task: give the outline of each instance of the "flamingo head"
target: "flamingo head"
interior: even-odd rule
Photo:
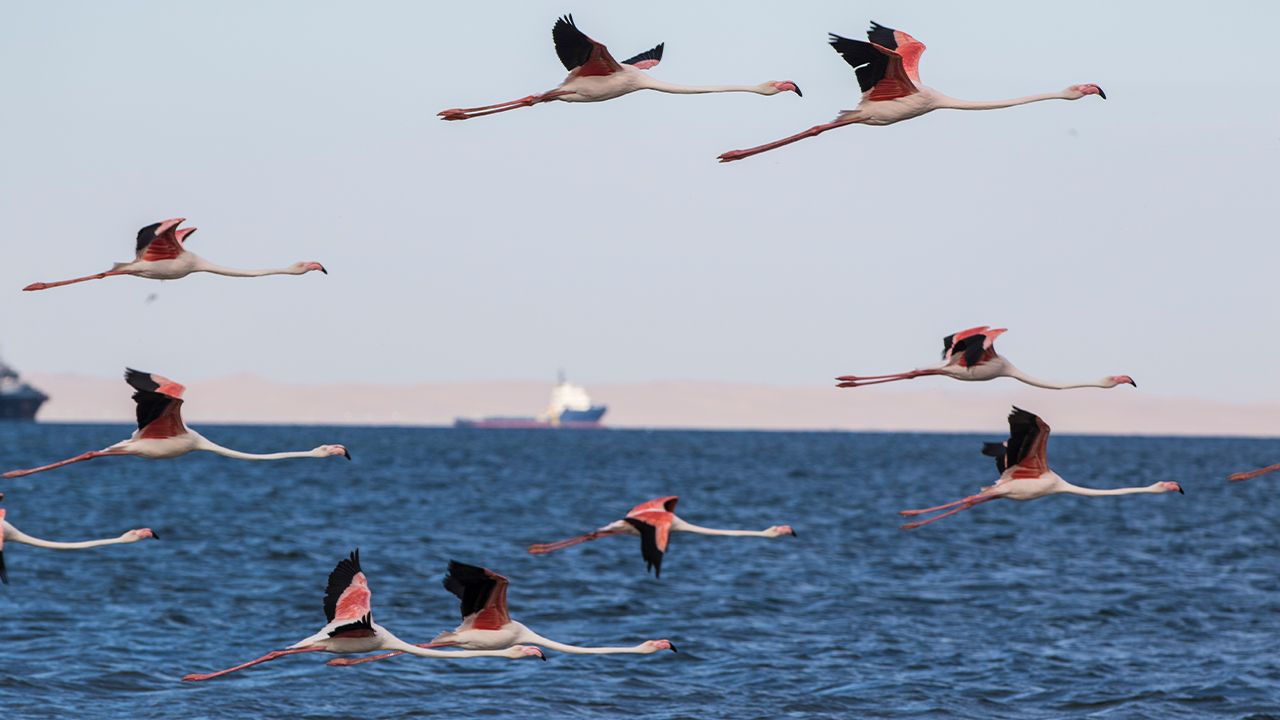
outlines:
[[[197,228],[193,227],[189,228],[177,229],[176,236],[179,242],[184,242],[188,237],[196,232]]]
[[[652,653],[667,650],[673,652],[679,652],[674,645],[667,639],[648,640],[642,645]]]
[[[1124,375],[1119,375],[1115,376],[1110,376],[1107,380],[1109,387],[1114,387],[1123,384],[1129,384],[1136,388],[1137,386],[1135,381],[1130,376]]]
[[[1101,87],[1095,84],[1081,84],[1068,87],[1064,92],[1066,99],[1074,100],[1082,98],[1089,95],[1098,95],[1101,99],[1105,100],[1106,96]]]
[[[546,657],[540,648],[533,646],[519,645],[515,645],[508,649],[508,657],[515,659],[536,658],[546,661]]]
[[[351,461],[351,455],[344,445],[336,444],[331,445],[323,445],[318,447],[311,451],[312,455],[319,457],[342,456]]]
[[[798,537],[798,536],[794,529],[789,525],[777,525],[769,527],[765,531],[769,537],[776,537],[789,536]]]
[[[159,539],[159,535],[149,528],[141,528],[128,531],[121,537],[127,542],[134,542],[145,539]]]
[[[294,274],[300,275],[313,271],[319,271],[327,275],[327,271],[321,263],[312,261],[300,261],[290,266],[290,271]]]
[[[795,92],[798,96],[803,97],[803,94],[797,84],[791,81],[772,81],[763,84],[762,88],[768,96],[784,92]]]
[[[1157,492],[1172,492],[1176,491],[1180,494],[1185,494],[1179,483],[1172,481],[1156,482],[1152,487],[1155,488]]]

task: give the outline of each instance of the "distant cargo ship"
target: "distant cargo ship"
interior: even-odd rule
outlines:
[[[542,414],[535,417],[488,417],[477,420],[457,418],[453,426],[460,428],[508,429],[593,429],[602,428],[601,420],[607,410],[607,405],[594,405],[583,387],[567,382],[562,374],[552,391],[548,409]]]
[[[36,413],[49,397],[29,384],[22,382],[17,372],[0,360],[0,420],[34,420]]]

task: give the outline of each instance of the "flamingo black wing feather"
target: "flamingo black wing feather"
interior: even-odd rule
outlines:
[[[590,60],[594,47],[593,41],[576,27],[571,14],[560,17],[552,28],[553,39],[558,57],[566,69],[571,72]]]
[[[344,559],[339,562],[329,576],[324,601],[324,609],[327,621],[332,622],[336,615],[338,601],[353,581],[356,575],[362,572],[359,560],[358,549],[353,551],[348,559]]]
[[[659,577],[664,553],[657,546],[657,530],[654,525],[634,518],[623,518],[639,532],[641,539],[642,556],[646,563],[646,570],[653,569],[655,577]]]
[[[661,43],[650,50],[641,53],[624,61],[623,64],[628,65],[634,65],[646,61],[652,61],[653,65],[659,64],[662,58],[665,43]]]
[[[484,568],[451,560],[448,566],[448,573],[443,581],[444,587],[459,599],[462,618],[466,618],[484,609],[489,600],[491,594],[498,583],[486,572]]]
[[[830,33],[829,43],[855,71],[862,93],[869,92],[884,78],[888,69],[889,59],[885,54],[875,49],[871,43],[846,38]]]

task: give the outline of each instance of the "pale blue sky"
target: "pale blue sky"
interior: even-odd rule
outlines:
[[[1010,327],[1000,350],[1030,373],[1061,380],[1131,373],[1144,393],[1254,400],[1279,400],[1275,211],[1280,134],[1276,5],[1259,3],[688,2],[183,2],[9,2],[0,5],[0,237],[0,352],[24,371],[114,375],[126,364],[187,380],[249,371],[279,380],[396,382],[548,377],[561,365],[583,382],[712,379],[778,384],[825,384],[836,373],[899,371],[934,361],[945,333],[980,323]],[[929,46],[921,65],[924,83],[956,97],[994,100],[1096,81],[1110,96],[979,113],[939,112],[889,128],[847,128],[747,161],[721,167],[715,155],[799,131],[857,103],[853,73],[825,43],[828,30],[857,38],[871,18],[914,34]],[[806,95],[677,97],[647,92],[592,106],[558,103],[455,124],[434,119],[440,108],[493,103],[552,88],[563,76],[548,31],[563,11],[621,58],[667,42],[657,78],[686,85],[796,80]],[[174,215],[190,218],[193,250],[220,264],[255,268],[319,259],[332,274],[246,280],[201,276],[165,283],[123,277],[38,293],[18,292],[28,282],[89,274],[131,257],[136,228]]]

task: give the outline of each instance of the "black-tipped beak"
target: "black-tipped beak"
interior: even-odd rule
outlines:
[[[323,265],[322,267],[321,265],[320,270],[322,273],[327,275],[328,274],[327,270]]]
[[[1131,379],[1129,383],[1130,384],[1134,387],[1136,388],[1137,386],[1136,381],[1134,381]]]
[[[1102,89],[1103,88],[1099,87],[1099,93],[1098,93],[1101,99],[1106,100],[1107,98],[1106,94],[1105,93]]]
[[[344,457],[350,461],[352,458],[351,454],[346,450],[344,448]]]
[[[538,656],[544,662],[548,661],[545,653]]]
[[[791,534],[793,537],[798,538],[798,533],[793,529],[792,528]]]
[[[160,536],[156,531],[152,530],[152,538],[157,540],[160,539]]]
[[[795,85],[795,92],[799,97],[803,97],[803,92],[802,94],[801,90],[798,85]]]
[[[670,647],[670,650],[674,653],[679,653],[675,645],[669,643]]]
[[[1185,493],[1181,486],[1179,484],[1179,490],[1178,488],[1179,493],[1185,495]]]

